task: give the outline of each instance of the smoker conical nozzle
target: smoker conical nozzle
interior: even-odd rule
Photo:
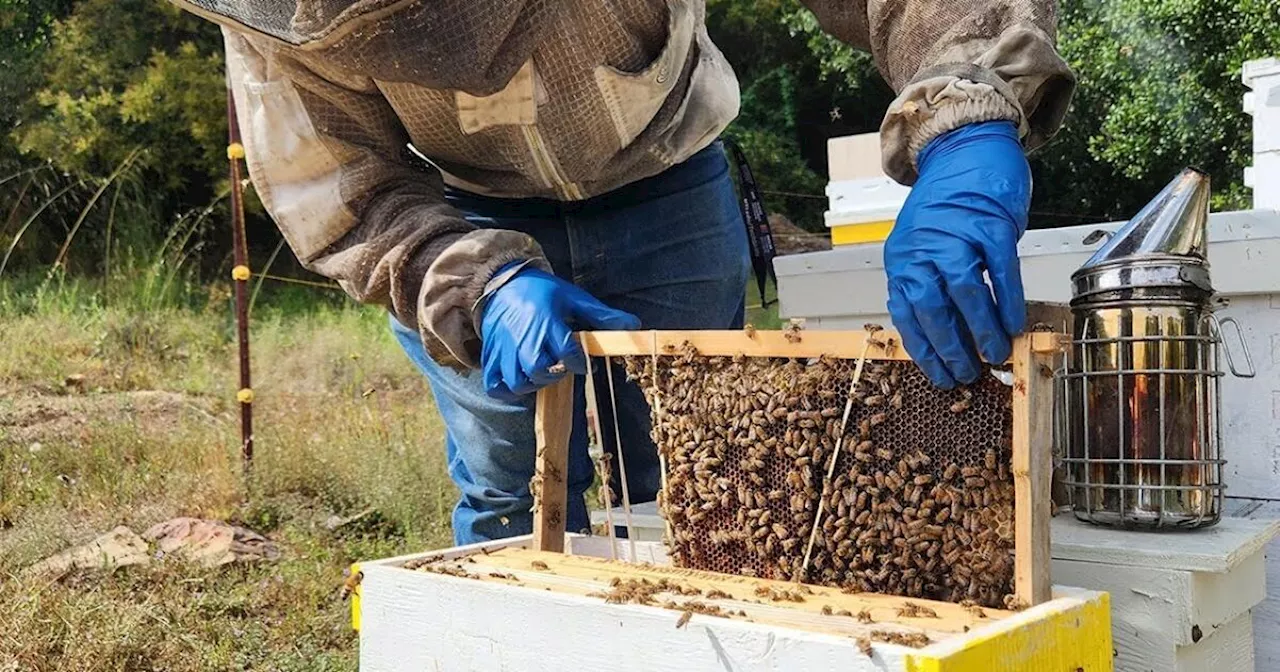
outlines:
[[[1145,206],[1080,268],[1083,270],[1128,258],[1171,255],[1206,259],[1206,230],[1210,191],[1210,180],[1208,175],[1194,168],[1186,168]]]
[[[1112,292],[1142,289],[1163,288],[1176,293],[1185,288],[1211,293],[1206,252],[1206,231],[1210,191],[1209,175],[1193,168],[1186,168],[1119,230],[1087,261],[1072,275],[1073,295],[1078,302],[1089,297],[1114,299],[1123,297]]]

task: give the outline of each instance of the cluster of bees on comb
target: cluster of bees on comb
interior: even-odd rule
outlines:
[[[824,358],[703,357],[688,343],[676,355],[625,358],[626,373],[646,390],[653,412],[652,438],[666,462],[666,483],[658,505],[670,526],[669,551],[676,566],[839,587],[849,592],[864,591],[998,607],[1013,605],[1013,482],[1010,472],[1012,417],[1010,389],[991,375],[962,390],[936,390],[910,361],[867,360],[856,387],[848,419],[844,417],[856,360]]]

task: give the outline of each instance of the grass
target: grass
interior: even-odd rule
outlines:
[[[0,616],[0,672],[116,670],[354,670],[357,656],[356,637],[349,627],[348,608],[336,595],[350,562],[446,546],[450,543],[449,514],[456,492],[446,476],[440,424],[424,382],[389,334],[384,313],[313,290],[309,307],[291,290],[264,297],[255,310],[252,332],[256,457],[252,480],[240,479],[234,333],[226,286],[187,286],[179,279],[165,300],[140,302],[119,287],[59,277],[51,283],[0,281]],[[81,571],[52,582],[18,578],[23,567],[122,524],[138,531],[180,514],[240,523],[275,540],[284,550],[279,561],[211,570],[170,561],[106,571]],[[371,508],[377,512],[368,523],[337,533],[325,530],[325,519]],[[760,328],[776,326],[776,306],[749,315]]]
[[[0,537],[0,670],[350,670],[356,668],[356,641],[337,591],[350,562],[449,544],[448,513],[456,493],[446,476],[439,425],[426,386],[392,340],[382,311],[347,306],[287,314],[261,309],[253,330],[257,459],[248,485],[239,478],[233,341],[224,304],[214,300],[211,309],[172,308],[143,313],[74,301],[0,312]],[[179,514],[234,521],[268,535],[284,547],[281,561],[213,570],[167,562],[106,572],[82,572],[51,583],[18,579],[20,568],[123,523],[136,531]],[[325,518],[375,508],[374,523],[340,533],[326,532]]]
[[[767,308],[763,305],[758,287],[753,277],[747,284],[746,307],[746,322],[751,324],[760,329],[781,329],[782,321],[778,313],[777,292],[775,284],[772,279],[766,280],[765,295],[769,302]]]

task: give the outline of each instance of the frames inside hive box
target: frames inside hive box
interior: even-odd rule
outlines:
[[[665,480],[659,507],[668,525],[668,549],[674,565],[682,567],[839,587],[845,589],[999,607],[1036,604],[1049,599],[1048,548],[1053,355],[1060,349],[1060,337],[1046,332],[1016,339],[1009,385],[986,373],[974,385],[952,391],[935,389],[902,351],[893,332],[706,332],[595,332],[581,335],[590,355],[620,357],[651,403],[654,440],[663,459]],[[556,471],[540,442],[536,526],[541,519],[551,538],[564,527],[546,524],[555,514],[555,490],[548,494],[547,475]],[[556,394],[552,388],[540,395],[540,414]]]

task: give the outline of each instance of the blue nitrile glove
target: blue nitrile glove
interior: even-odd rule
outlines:
[[[947,388],[977,380],[981,365],[975,354],[974,345],[988,363],[1003,363],[1011,353],[1011,339],[1025,328],[1025,304],[1016,244],[1026,229],[1031,189],[1030,171],[1013,122],[997,121],[971,124],[934,138],[918,155],[919,176],[883,249],[889,288],[888,310],[909,354],[936,386]],[[990,279],[991,289],[984,281],[984,270]]]
[[[577,286],[539,269],[524,267],[489,296],[482,307],[481,326],[481,367],[486,391],[492,397],[509,400],[535,391],[560,379],[566,373],[552,373],[548,369],[562,362],[568,372],[585,374],[586,359],[570,325],[599,330],[638,330],[641,321],[633,315],[610,308]]]

